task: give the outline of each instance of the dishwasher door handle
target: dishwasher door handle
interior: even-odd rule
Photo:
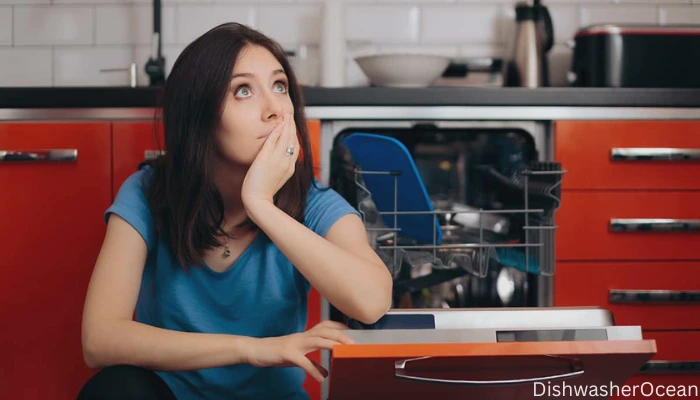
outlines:
[[[443,385],[464,386],[499,386],[520,385],[532,383],[573,378],[584,374],[584,370],[582,364],[579,360],[573,360],[569,367],[571,371],[566,373],[538,377],[498,380],[459,380],[435,378],[412,375],[405,370],[408,363],[431,358],[430,356],[402,360],[395,361],[395,378],[399,380],[426,383],[434,383]]]

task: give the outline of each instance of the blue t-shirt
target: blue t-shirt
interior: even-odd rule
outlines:
[[[207,267],[190,267],[188,273],[184,272],[163,240],[157,237],[144,189],[153,171],[148,166],[131,175],[123,184],[112,206],[105,213],[105,221],[111,212],[119,215],[136,229],[147,243],[148,253],[137,303],[135,317],[137,321],[157,327],[186,332],[218,333],[256,337],[280,336],[303,331],[306,325],[307,313],[307,296],[311,285],[262,231],[226,272],[216,272]],[[302,387],[306,372],[297,367],[281,367],[259,368],[243,364],[201,370],[178,372],[155,371],[164,380],[179,399],[309,399]],[[341,216],[352,213],[360,215],[333,189],[322,191],[312,185],[308,194],[304,225],[323,237]]]

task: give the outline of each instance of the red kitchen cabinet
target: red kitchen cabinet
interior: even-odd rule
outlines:
[[[700,397],[700,345],[700,331],[666,331],[662,332],[643,332],[644,340],[655,340],[657,348],[657,352],[641,371],[624,383],[631,390],[636,390],[633,395],[626,395],[620,391],[618,396],[611,397],[611,399],[666,399],[670,397],[695,398]]]
[[[61,123],[57,122],[41,123],[16,122],[0,124],[0,230],[0,270],[4,271],[0,283],[3,365],[0,381],[0,397],[4,399],[75,399],[80,387],[95,373],[84,364],[81,342],[81,319],[86,290],[105,232],[103,213],[110,203],[111,187],[110,140],[111,128],[109,122]],[[44,160],[58,155],[45,150],[67,150],[56,160]]]
[[[700,121],[557,121],[555,125],[556,134],[555,145],[556,158],[568,172],[561,184],[563,189],[584,189],[588,190],[615,189],[673,189],[677,190],[690,189],[700,189]]]
[[[113,196],[115,196],[124,181],[132,174],[138,170],[138,165],[147,159],[158,155],[160,151],[164,149],[163,140],[162,123],[155,124],[151,121],[137,121],[133,122],[114,122],[112,126],[113,144],[112,148],[113,160]]]
[[[667,261],[591,262],[559,262],[554,278],[555,282],[554,302],[558,306],[564,307],[585,306],[599,306],[612,312],[617,325],[640,325],[643,330],[697,330],[700,335],[700,296],[697,291],[700,286],[700,261],[688,262]]]
[[[562,206],[557,215],[556,253],[557,268],[554,280],[554,306],[599,306],[611,311],[617,325],[640,325],[646,338],[656,340],[659,351],[652,361],[653,369],[646,368],[626,382],[626,387],[636,393],[622,393],[611,398],[665,398],[673,395],[668,389],[700,387],[698,341],[700,333],[698,297],[700,293],[700,254],[697,250],[700,240],[698,205],[700,201],[700,121],[556,121],[555,126],[555,157],[568,172],[562,183]]]
[[[561,206],[556,215],[558,227],[556,249],[557,260],[683,260],[700,259],[697,248],[700,243],[700,230],[692,226],[693,222],[700,223],[700,191],[563,191]],[[652,225],[659,230],[651,230]]]

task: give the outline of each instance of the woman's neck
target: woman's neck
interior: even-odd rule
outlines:
[[[228,165],[217,165],[215,176],[215,183],[222,197],[224,208],[224,217],[223,228],[228,232],[232,231],[234,227],[244,222],[247,218],[241,198],[241,188],[247,172],[246,168],[240,167],[235,167]]]

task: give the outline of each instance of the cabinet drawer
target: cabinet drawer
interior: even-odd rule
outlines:
[[[653,399],[670,397],[671,390],[675,391],[674,396],[696,398],[700,395],[700,345],[700,331],[680,331],[676,332],[644,332],[644,339],[656,340],[657,352],[641,371],[626,382],[625,385],[633,387],[638,385],[637,396],[618,396],[613,398]],[[644,396],[644,393],[649,394],[649,390],[655,390],[651,396]],[[682,396],[681,390],[685,390],[686,395]]]
[[[554,298],[555,306],[599,306],[612,312],[616,325],[641,325],[643,330],[700,329],[700,261],[696,262],[572,262],[558,263],[555,277]]]
[[[562,121],[555,124],[555,157],[568,172],[562,182],[562,189],[700,189],[700,121]]]
[[[559,227],[556,237],[556,260],[662,260],[666,259],[685,260],[700,259],[698,248],[700,242],[700,192],[562,192],[562,205],[556,215],[556,223]],[[656,219],[665,219],[665,221],[649,221]]]

